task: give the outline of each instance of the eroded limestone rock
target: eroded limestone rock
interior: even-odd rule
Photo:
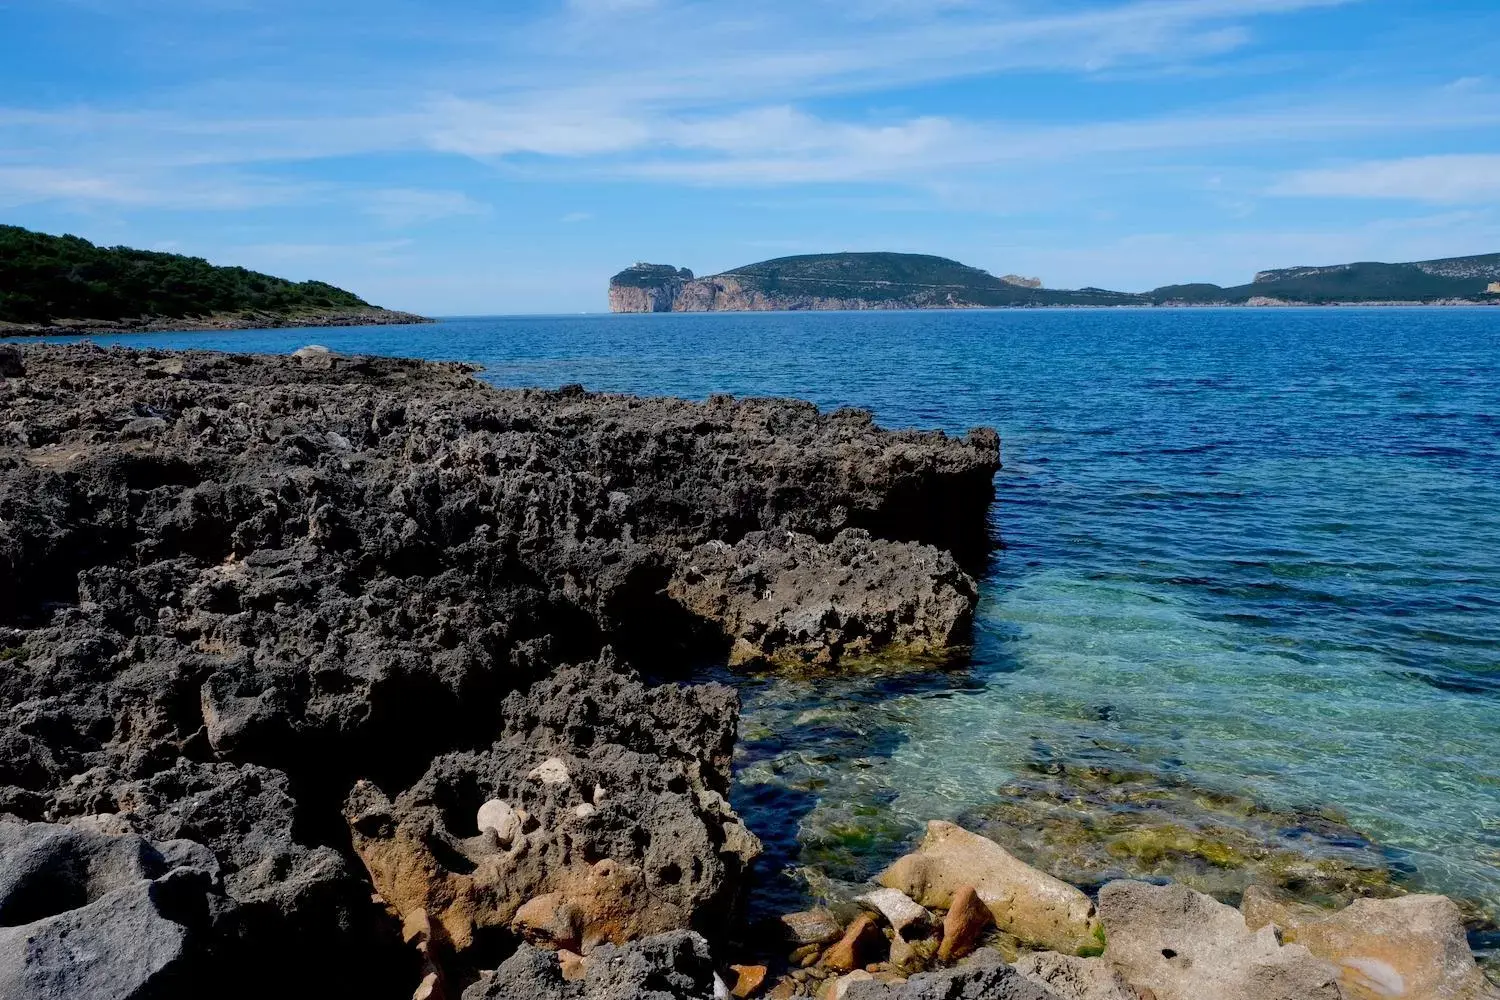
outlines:
[[[1459,908],[1445,896],[1413,895],[1398,898],[1358,900],[1336,913],[1280,904],[1262,890],[1251,890],[1241,904],[1247,924],[1252,930],[1274,925],[1284,941],[1304,946],[1314,955],[1338,966],[1341,989],[1349,1000],[1500,1000],[1500,991],[1488,981],[1473,960]]]
[[[681,931],[655,936],[623,946],[604,945],[584,961],[582,979],[566,978],[556,953],[524,945],[494,972],[464,991],[463,1000],[676,1000],[715,1000],[715,971],[706,940],[695,933]]]
[[[1141,1000],[1141,995],[1127,983],[1106,959],[1064,955],[1054,952],[1039,952],[1019,956],[1014,964],[1016,971],[1026,978],[1046,988],[1060,1000]]]
[[[870,658],[932,658],[945,656],[967,644],[978,587],[949,554],[936,548],[880,541],[861,529],[847,529],[829,542],[787,531],[752,532],[735,544],[714,541],[694,549],[681,563],[666,588],[669,595],[693,613],[719,624],[731,641],[730,662],[748,666],[824,666]]]
[[[915,975],[902,984],[881,983],[873,977],[850,983],[844,994],[845,1000],[1058,1000],[1048,989],[1025,978],[1007,964],[993,950],[981,950],[957,968]]]
[[[919,848],[899,860],[877,878],[881,885],[897,889],[927,907],[949,908],[960,888],[971,886],[989,910],[997,927],[1039,947],[1070,953],[1097,949],[1101,942],[1093,903],[1080,890],[1021,862],[997,844],[945,821],[932,821]]]
[[[1281,945],[1271,925],[1252,931],[1239,911],[1183,886],[1158,886],[1136,881],[1114,881],[1104,887],[1099,894],[1099,912],[1107,937],[1106,956],[1132,986],[1149,988],[1158,1000],[1341,1000],[1338,970],[1299,944]]]
[[[383,900],[399,917],[425,910],[457,954],[466,952],[485,930],[511,928],[531,941],[590,955],[604,943],[620,944],[667,931],[702,925],[726,913],[744,870],[760,846],[727,805],[728,759],[737,714],[734,693],[719,686],[649,688],[607,663],[566,669],[506,701],[507,734],[487,750],[440,756],[417,783],[393,801],[367,782],[350,794],[346,809],[355,845]],[[508,844],[475,827],[476,805],[500,800],[529,818]],[[631,788],[631,796],[609,797],[583,814],[576,808],[600,786]]]

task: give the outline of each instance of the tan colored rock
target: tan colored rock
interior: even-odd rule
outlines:
[[[1158,886],[1136,881],[1116,881],[1101,889],[1098,912],[1107,936],[1106,956],[1130,985],[1151,990],[1158,1000],[1345,1000],[1338,984],[1338,970],[1300,945],[1281,945],[1272,926],[1250,931],[1241,913],[1207,896],[1178,885]]]
[[[1098,948],[1098,924],[1093,903],[1079,889],[1021,862],[996,843],[948,822],[932,821],[918,850],[900,859],[877,879],[882,885],[900,890],[926,907],[948,908],[959,889],[970,885],[988,909],[997,926],[1028,943],[1068,954]]]
[[[562,977],[565,981],[574,982],[582,981],[587,978],[586,958],[568,949],[559,949],[558,958],[561,969]]]
[[[843,928],[831,912],[825,909],[817,909],[783,915],[781,921],[791,941],[798,945],[827,945],[842,936]]]
[[[937,956],[938,942],[933,938],[921,938],[908,942],[896,934],[890,942],[889,963],[891,967],[904,973],[916,972],[928,968]]]
[[[768,995],[768,1000],[789,1000],[798,995],[798,982],[790,976],[785,976],[777,982]]]
[[[731,991],[736,998],[747,998],[752,996],[761,989],[767,977],[768,971],[765,965],[731,965],[730,969],[736,973],[737,979]]]
[[[993,922],[993,917],[972,885],[963,885],[954,894],[942,926],[942,938],[937,957],[943,962],[951,962],[963,957],[971,952],[984,932]]]
[[[307,345],[293,352],[291,357],[303,367],[318,370],[329,370],[333,368],[336,356],[326,347],[321,345]]]
[[[1414,895],[1392,899],[1362,899],[1335,913],[1278,904],[1262,890],[1247,892],[1243,908],[1250,927],[1273,925],[1282,931],[1282,939],[1306,947],[1312,954],[1338,966],[1340,984],[1349,1000],[1500,1000],[1500,990],[1491,985],[1473,960],[1459,908],[1449,899],[1436,895]]]
[[[560,893],[552,892],[530,899],[518,909],[512,921],[512,928],[531,943],[549,945],[562,950],[576,950],[579,946],[583,916],[577,907]]]
[[[853,972],[885,956],[887,942],[874,919],[866,914],[861,914],[848,928],[841,939],[833,945],[824,953],[821,964],[826,968],[839,972]]]
[[[900,938],[910,940],[929,928],[932,923],[932,915],[928,910],[897,889],[882,888],[858,897],[856,901],[881,914]]]
[[[867,971],[863,970],[855,970],[832,981],[832,985],[827,992],[827,1000],[842,1000],[851,985],[855,983],[875,981],[875,976]]]
[[[1084,958],[1059,954],[1054,952],[1024,954],[1013,964],[1016,971],[1024,977],[1046,988],[1060,1000],[1142,1000],[1140,994],[1124,980],[1109,962],[1101,958]]]

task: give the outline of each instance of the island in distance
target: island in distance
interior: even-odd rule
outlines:
[[[1249,284],[1228,288],[1210,284],[1169,285],[1144,293],[1125,293],[1090,287],[1074,290],[1045,288],[1035,279],[994,274],[937,256],[876,252],[847,252],[777,258],[705,277],[668,265],[637,263],[612,277],[609,289],[611,310],[618,313],[744,311],[1221,305],[1457,304],[1500,303],[1500,254],[1394,264],[1370,262],[1264,271]]]
[[[321,281],[296,282],[238,267],[221,267],[197,257],[120,247],[101,247],[74,235],[55,236],[0,224],[0,336],[103,331],[178,331],[283,327],[388,325],[431,322],[423,317],[374,306],[350,292]]]

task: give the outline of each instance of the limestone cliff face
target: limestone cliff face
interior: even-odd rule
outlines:
[[[648,313],[673,311],[675,301],[683,283],[675,280],[659,286],[647,287],[612,285],[609,291],[610,311],[617,313]]]
[[[617,313],[755,311],[834,311],[930,308],[962,308],[970,305],[941,290],[926,291],[898,298],[877,299],[853,297],[835,297],[769,292],[751,286],[737,277],[725,275],[690,280],[666,279],[660,284],[646,287],[612,284],[609,291],[611,311]]]

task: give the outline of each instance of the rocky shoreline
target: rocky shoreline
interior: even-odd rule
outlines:
[[[84,344],[0,349],[0,997],[316,997],[651,1000],[675,997],[1098,1000],[1238,998],[1496,997],[1469,955],[1458,910],[1442,897],[1358,898],[1346,911],[1313,911],[1252,885],[1239,912],[1186,886],[1112,881],[1092,895],[1019,861],[994,840],[944,822],[855,901],[786,917],[769,938],[750,942],[738,914],[762,846],[728,802],[739,703],[731,687],[690,682],[699,665],[732,662],[749,669],[840,670],[893,658],[940,662],[963,653],[978,591],[965,569],[985,554],[998,435],[882,431],[863,410],[824,412],[798,401],[714,397],[705,402],[487,387],[464,365],[334,355],[317,347],[284,357],[109,349]],[[995,816],[995,836],[1026,825],[1024,817]]]
[[[431,318],[400,311],[371,307],[366,309],[289,313],[226,313],[200,317],[173,318],[167,317],[144,317],[119,320],[58,319],[46,324],[20,324],[0,322],[0,337],[41,336],[62,336],[101,333],[197,332],[286,328],[316,328],[428,324],[437,322]]]

